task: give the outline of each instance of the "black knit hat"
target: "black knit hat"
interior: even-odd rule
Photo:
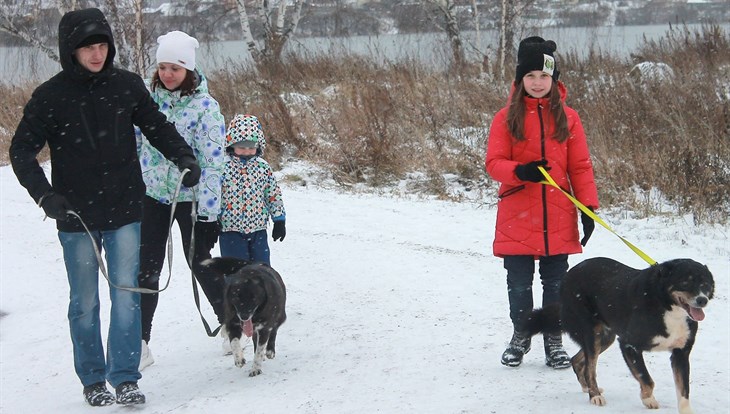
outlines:
[[[109,39],[106,35],[100,34],[96,34],[87,37],[83,40],[77,45],[76,44],[76,49],[80,48],[99,43],[109,43]]]
[[[554,56],[557,46],[555,42],[551,40],[545,40],[538,36],[533,36],[524,39],[520,42],[518,50],[518,63],[516,69],[515,83],[519,83],[526,74],[534,70],[540,70],[552,76],[555,81],[558,80],[560,72],[558,71],[556,62]]]

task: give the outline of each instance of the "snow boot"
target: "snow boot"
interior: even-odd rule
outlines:
[[[116,402],[123,405],[142,404],[146,402],[145,396],[139,390],[138,386],[136,382],[124,382],[116,387]]]
[[[544,337],[545,361],[546,365],[555,369],[563,369],[571,366],[571,359],[563,348],[561,335],[556,335],[546,334]]]
[[[88,386],[84,387],[83,393],[85,399],[88,404],[95,407],[102,406],[106,406],[114,404],[115,400],[113,395],[106,387],[105,382],[99,382]]]
[[[139,371],[141,371],[154,363],[154,360],[150,350],[146,341],[142,340],[141,345],[141,354],[139,366]]]
[[[531,337],[526,333],[515,331],[507,348],[502,355],[501,359],[501,363],[506,366],[513,367],[519,366],[522,362],[524,355],[530,351],[531,347]]]

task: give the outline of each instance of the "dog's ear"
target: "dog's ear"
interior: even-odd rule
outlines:
[[[650,266],[650,268],[645,270],[649,275],[648,281],[650,286],[646,287],[647,291],[653,291],[653,297],[660,302],[661,306],[667,310],[671,309],[673,302],[671,298],[670,291],[672,285],[671,274],[673,270],[673,264],[669,262],[662,263]]]

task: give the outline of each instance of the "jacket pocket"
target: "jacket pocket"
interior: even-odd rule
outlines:
[[[512,195],[524,189],[526,185],[518,185],[520,186],[513,187],[509,189],[498,195],[498,199],[503,199]]]

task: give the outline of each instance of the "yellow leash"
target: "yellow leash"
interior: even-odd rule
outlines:
[[[558,186],[550,175],[542,166],[538,166],[538,168],[547,181],[541,181],[542,184],[554,187],[561,191],[564,195],[570,199],[572,203],[596,222],[615,235],[640,257],[648,263],[653,266],[657,264],[657,262],[651,258],[637,247],[620,235],[618,234],[606,223],[592,211],[571,195]]]

